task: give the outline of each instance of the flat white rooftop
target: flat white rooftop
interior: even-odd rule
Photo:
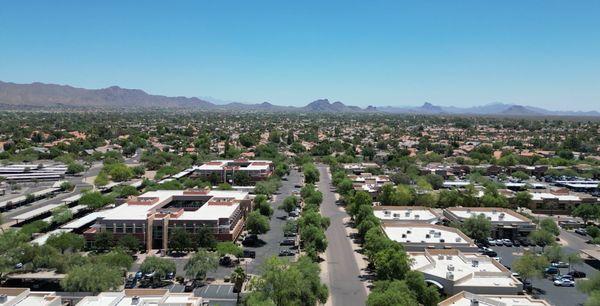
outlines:
[[[492,258],[474,253],[463,253],[457,250],[426,250],[422,252],[408,253],[412,261],[411,268],[428,275],[454,282],[455,286],[458,285],[466,287],[515,287],[522,284],[512,276],[510,271],[497,262]]]
[[[76,306],[104,306],[108,305],[115,306],[128,306],[133,305],[156,306],[172,306],[177,305],[196,306],[200,306],[202,301],[202,297],[194,297],[193,293],[172,293],[166,290],[158,289],[132,289],[119,292],[103,292],[96,296],[90,296],[86,297],[79,302]],[[138,303],[132,303],[135,298]]]
[[[500,208],[473,207],[451,207],[446,209],[461,220],[467,219],[471,217],[476,216],[483,214],[486,218],[492,222],[530,222],[530,220],[523,216],[519,214],[508,209]]]
[[[559,201],[563,201],[567,202],[571,201],[574,202],[580,201],[580,197],[575,195],[559,195],[547,192],[532,192],[534,193],[530,193],[532,197],[532,200],[537,201],[542,201],[546,199],[555,199]]]
[[[424,223],[401,223],[385,222],[382,227],[386,235],[392,240],[401,243],[410,243],[437,244],[441,243],[449,245],[472,245],[473,243],[471,239],[457,229],[443,226]]]
[[[381,220],[386,221],[410,221],[419,222],[434,223],[438,221],[440,216],[431,209],[426,207],[412,206],[378,206],[374,208],[374,215]]]
[[[463,291],[439,303],[439,306],[473,306],[473,301],[477,301],[479,306],[550,306],[550,304],[544,300],[536,299],[527,295],[481,295]]]
[[[148,204],[136,204],[135,201],[129,201],[110,210],[104,211],[100,216],[107,220],[146,220],[149,212],[153,210],[157,210],[174,200],[197,197],[205,197],[209,201],[194,211],[185,211],[177,220],[215,220],[221,218],[228,218],[238,209],[240,201],[248,198],[249,194],[247,191],[229,190],[211,190],[205,193],[191,193],[186,190],[159,190],[145,193],[137,197],[138,200],[149,200]]]

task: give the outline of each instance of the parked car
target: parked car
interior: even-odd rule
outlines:
[[[519,241],[515,239],[512,243],[514,247],[520,247],[520,245],[521,245]]]
[[[482,254],[487,256],[490,257],[496,257],[498,256],[497,252],[496,252],[492,250],[487,250],[489,251],[486,251]]]
[[[551,267],[546,268],[544,271],[544,275],[556,275],[560,273],[560,270],[556,267],[551,266]]]
[[[567,268],[569,267],[569,263],[561,262],[563,261],[559,261],[557,262],[553,262],[550,264],[554,267],[559,268]]]
[[[196,288],[201,286],[201,282],[198,280],[190,280],[186,282],[184,288],[184,292],[191,292]]]
[[[254,258],[256,257],[256,253],[255,251],[247,250],[243,250],[243,258]]]
[[[509,239],[503,239],[502,241],[504,246],[511,247],[513,244],[511,240]]]
[[[573,276],[567,274],[565,275],[558,275],[554,276],[553,280],[557,280],[564,279],[574,280]]]
[[[233,258],[227,254],[219,259],[219,264],[226,267],[230,267],[234,265],[237,261],[237,258]]]
[[[578,228],[575,230],[575,234],[576,233],[580,235],[586,236],[587,234],[587,230],[584,228]]]
[[[555,286],[568,287],[573,287],[575,286],[575,282],[573,280],[563,278],[563,279],[553,281]]]
[[[526,247],[530,245],[531,244],[527,238],[522,238],[518,240],[522,246]]]
[[[569,272],[568,275],[570,275],[574,278],[584,278],[586,277],[586,273],[585,272],[573,270],[574,271]]]
[[[495,246],[496,244],[496,240],[489,238],[488,237],[487,244],[490,246]]]
[[[279,256],[293,256],[296,254],[293,251],[289,250],[282,250],[279,252]]]
[[[533,287],[531,281],[527,280],[523,282],[523,290],[525,290],[527,292],[531,293],[533,289]]]
[[[124,287],[126,289],[131,289],[135,288],[137,284],[137,280],[139,280],[134,276],[130,276],[126,279]]]
[[[291,239],[287,238],[289,239],[285,239],[280,242],[280,245],[285,246],[294,246],[296,243],[295,239]]]
[[[243,239],[242,244],[244,246],[253,246],[257,245],[259,240],[257,235],[250,235],[248,236],[247,236]]]
[[[143,275],[142,271],[138,271],[136,272],[134,277],[137,279],[141,279],[143,276]]]

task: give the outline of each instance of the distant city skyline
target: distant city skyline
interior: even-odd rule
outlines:
[[[505,1],[496,3],[476,1],[445,2],[397,1],[360,2],[338,1],[259,1],[144,3],[124,1],[80,2],[74,1],[5,2],[0,13],[0,81],[20,83],[44,82],[86,88],[102,88],[115,85],[167,96],[211,97],[215,100],[300,106],[321,98],[358,106],[416,106],[428,102],[435,105],[465,107],[497,103],[518,104],[557,110],[600,110],[600,1]]]

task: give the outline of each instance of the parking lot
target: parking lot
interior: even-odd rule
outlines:
[[[541,278],[532,280],[532,285],[534,289],[532,295],[539,298],[544,299],[553,305],[558,306],[564,306],[583,305],[587,298],[587,296],[576,289],[577,285],[574,287],[562,287],[554,286],[553,281],[549,278],[547,279]],[[496,252],[501,259],[501,263],[507,267],[511,267],[514,260],[520,256],[525,250],[532,250],[532,247],[518,247],[492,246],[491,248]],[[576,270],[585,272],[589,276],[597,272],[593,267],[584,262],[584,263],[572,267]],[[565,274],[569,272],[569,268],[560,268],[561,274]],[[573,250],[569,250],[565,248],[567,252],[573,252]]]

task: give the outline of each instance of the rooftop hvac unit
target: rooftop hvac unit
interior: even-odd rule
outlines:
[[[138,305],[140,301],[140,297],[138,296],[134,296],[133,298],[132,296],[131,304],[134,305]]]
[[[395,218],[399,218],[400,216],[400,214],[396,213],[394,213],[393,216]]]
[[[405,217],[409,217],[411,213],[407,211],[406,213],[405,211]]]
[[[471,302],[470,306],[478,306],[480,305],[478,300],[474,299],[472,299]]]
[[[448,271],[454,271],[455,269],[456,268],[452,265],[448,265],[447,267]]]
[[[406,234],[402,234],[402,238],[406,238],[407,237]]]
[[[452,260],[453,256],[452,258],[452,255],[447,255],[446,258],[448,260]]]
[[[471,213],[471,209],[467,209],[466,211],[467,213]]]
[[[472,263],[472,267],[478,267],[479,263],[479,261],[477,260],[473,260]]]
[[[440,239],[440,243],[445,243],[445,239]]]
[[[453,280],[454,279],[454,275],[453,273],[449,271],[449,272],[446,273],[446,278],[450,280]]]
[[[386,216],[391,214],[391,212],[387,210],[384,210],[384,215],[386,215]]]
[[[428,234],[426,234],[425,238],[430,238],[430,235]]]
[[[439,254],[438,256],[438,260],[443,260],[444,259],[444,255],[443,254]]]
[[[497,210],[492,210],[492,214],[496,214],[497,212]]]
[[[505,213],[500,213],[499,215],[499,219],[503,219],[505,217]]]
[[[434,234],[435,232],[436,231],[432,229],[430,230],[429,231],[430,234]]]
[[[434,232],[434,237],[438,238],[441,237],[441,232]]]
[[[416,220],[420,219],[420,215],[415,215],[415,217],[414,215],[415,219],[418,219]]]
[[[8,298],[9,297],[5,294],[0,294],[0,303],[4,304],[5,303],[7,302]]]
[[[411,230],[409,230],[411,229],[407,230],[407,234],[411,234]]]
[[[460,242],[463,240],[459,237],[456,237],[455,240],[455,242]]]

